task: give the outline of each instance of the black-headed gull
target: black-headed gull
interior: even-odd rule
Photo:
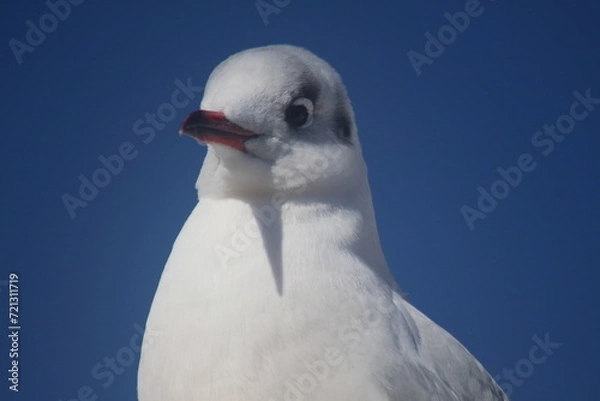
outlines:
[[[153,334],[144,340],[137,383],[140,401],[507,401],[506,396],[476,359],[459,342],[407,302],[399,292],[381,250],[365,167],[350,101],[339,75],[325,62],[307,50],[285,44],[245,50],[224,60],[210,75],[199,110],[189,115],[180,131],[209,146],[197,184],[200,199],[177,238],[161,278],[146,325]]]

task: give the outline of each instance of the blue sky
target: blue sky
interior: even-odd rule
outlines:
[[[600,293],[598,287],[600,204],[600,138],[600,35],[598,2],[536,1],[519,6],[502,0],[413,2],[267,1],[282,5],[264,19],[252,1],[192,2],[126,4],[75,0],[54,10],[62,19],[43,16],[52,11],[43,1],[7,2],[2,11],[4,103],[2,160],[4,255],[0,281],[17,272],[20,286],[19,395],[8,390],[9,342],[5,335],[0,341],[1,399],[84,400],[134,400],[138,354],[136,344],[164,264],[177,233],[196,202],[194,184],[206,149],[176,134],[180,123],[200,103],[202,87],[211,70],[228,55],[252,47],[283,42],[303,46],[330,62],[341,74],[352,98],[366,158],[383,247],[393,273],[414,304],[460,340],[511,393],[512,400],[600,400],[597,372]],[[78,195],[81,179],[99,181],[105,187]],[[65,193],[81,200],[72,215],[64,203]],[[114,174],[95,173],[104,164],[112,162]],[[0,282],[2,305],[7,305],[7,288]],[[464,32],[448,29],[450,18]],[[498,168],[511,176],[503,184]],[[171,97],[183,85],[185,96]],[[35,35],[41,24],[49,32]],[[121,165],[112,155],[128,158]]]

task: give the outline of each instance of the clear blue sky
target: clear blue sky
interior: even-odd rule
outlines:
[[[600,175],[600,102],[600,5],[595,1],[535,1],[519,6],[503,0],[482,0],[479,6],[463,1],[398,2],[282,1],[266,26],[253,1],[141,3],[87,1],[55,10],[64,20],[43,15],[51,11],[42,0],[5,3],[2,7],[3,124],[2,153],[3,263],[0,281],[14,270],[20,278],[19,396],[8,391],[9,343],[5,334],[0,340],[1,399],[66,401],[74,399],[135,400],[137,324],[144,324],[161,271],[176,235],[196,202],[195,181],[206,149],[177,134],[179,123],[201,102],[198,88],[171,99],[178,86],[203,86],[211,70],[228,55],[246,48],[277,43],[303,45],[331,63],[342,75],[353,100],[370,177],[383,246],[394,275],[415,305],[458,338],[512,394],[512,400],[600,400],[598,376]],[[64,193],[79,198],[80,176],[107,185],[96,193],[88,189],[86,207],[76,208],[72,219],[63,202]],[[444,14],[466,10],[471,14],[468,24],[458,15],[455,22],[463,32],[454,34]],[[547,334],[554,345],[544,354],[529,351]],[[502,183],[497,169],[520,165],[523,170],[509,169],[514,186]],[[7,289],[0,286],[2,327],[6,327]],[[103,176],[101,155],[111,162],[118,175]],[[426,48],[426,33],[443,36],[443,51],[432,41]],[[419,76],[406,53],[412,49],[421,63]],[[110,155],[120,152],[129,158],[122,167]],[[155,122],[146,119],[146,113],[161,113]],[[554,132],[544,130],[544,124],[559,126]],[[41,23],[49,33],[35,35]],[[493,192],[502,199],[489,203]],[[465,220],[463,206],[471,207]]]

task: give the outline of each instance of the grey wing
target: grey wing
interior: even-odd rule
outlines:
[[[399,295],[395,293],[394,301],[406,323],[405,327],[409,327],[415,342],[421,372],[425,373],[429,382],[435,382],[434,386],[428,386],[431,392],[430,400],[483,401],[509,401],[509,399],[484,368],[455,338],[428,318]],[[396,401],[406,401],[399,397]]]

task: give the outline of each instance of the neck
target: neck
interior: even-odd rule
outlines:
[[[365,165],[361,157],[330,179],[323,179],[323,173],[298,185],[276,191],[246,185],[241,187],[225,179],[233,172],[209,149],[197,185],[200,197],[199,210],[189,220],[204,220],[202,224],[212,227],[209,237],[215,243],[207,245],[211,254],[217,253],[219,263],[212,264],[234,271],[244,271],[255,268],[264,270],[265,264],[270,265],[277,289],[280,294],[286,282],[283,278],[315,267],[329,265],[328,254],[332,252],[343,253],[366,265],[379,277],[389,283],[393,283],[393,279],[388,269],[380,245]],[[249,172],[243,169],[234,171],[237,179]],[[297,253],[301,250],[311,249],[312,254]],[[300,266],[289,266],[290,262]]]
[[[299,270],[327,264],[327,253],[336,251],[346,254],[370,267],[384,281],[393,283],[393,279],[388,269],[380,244],[367,178],[356,182],[342,191],[314,194],[310,191],[286,192],[248,197],[237,197],[207,196],[202,198],[199,206],[205,203],[212,212],[220,216],[219,225],[228,227],[213,246],[217,251],[221,267],[236,269],[248,269],[247,261],[256,258],[263,259],[259,254],[264,253],[272,272],[277,291],[281,293],[287,281],[286,276],[297,274]],[[301,249],[312,249],[314,253],[306,255],[297,252]],[[323,244],[327,244],[332,249],[323,249]],[[297,262],[303,266],[288,266]]]

